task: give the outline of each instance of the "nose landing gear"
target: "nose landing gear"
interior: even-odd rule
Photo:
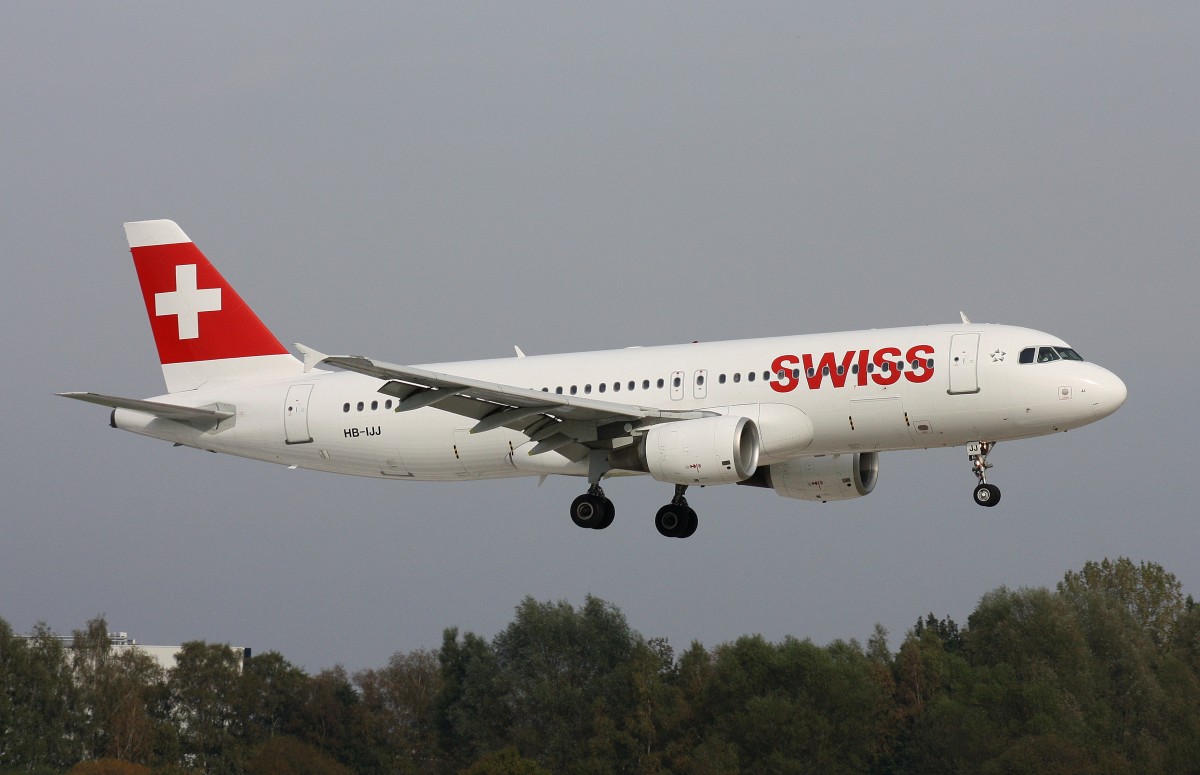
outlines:
[[[973,472],[977,478],[979,483],[974,489],[973,496],[976,503],[980,506],[993,507],[1000,501],[1001,493],[998,487],[986,482],[986,470],[994,466],[986,460],[995,443],[986,441],[968,443],[967,450]]]

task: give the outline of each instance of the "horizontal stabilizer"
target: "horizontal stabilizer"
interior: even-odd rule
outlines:
[[[124,409],[146,413],[164,419],[187,423],[199,427],[214,428],[221,422],[235,416],[235,410],[230,405],[220,405],[220,408],[198,407],[191,407],[145,400],[125,398],[87,392],[64,392],[57,395],[116,409]]]

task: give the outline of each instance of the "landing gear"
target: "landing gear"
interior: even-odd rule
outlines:
[[[577,497],[571,504],[570,515],[574,524],[580,527],[599,530],[609,527],[615,519],[615,505],[605,496],[599,482],[610,469],[606,452],[602,450],[591,450],[589,460],[589,471],[588,475],[589,487],[586,493]]]
[[[572,521],[579,527],[599,530],[609,527],[615,518],[615,507],[611,500],[604,496],[602,489],[597,485],[593,485],[588,492],[577,497],[571,505],[570,513]]]
[[[683,493],[687,490],[687,485],[676,485],[675,495],[670,503],[659,509],[655,517],[655,525],[660,534],[666,537],[687,538],[694,534],[698,526],[698,519],[696,513],[688,505]]]
[[[973,493],[974,499],[978,505],[988,507],[994,506],[1000,501],[1001,493],[997,486],[987,483],[986,478],[986,470],[993,466],[987,462],[988,455],[994,446],[994,442],[981,441],[969,443],[967,447],[968,457],[971,462],[972,470],[979,482]]]

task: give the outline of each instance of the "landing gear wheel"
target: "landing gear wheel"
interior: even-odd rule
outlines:
[[[665,537],[686,538],[694,534],[698,525],[697,513],[685,504],[669,504],[659,509],[655,518],[655,525],[658,532]]]
[[[684,527],[678,535],[679,538],[686,538],[690,537],[696,532],[698,525],[698,518],[694,510],[688,508],[687,521]]]
[[[676,537],[681,527],[687,524],[687,512],[691,510],[685,505],[668,504],[659,509],[655,517],[655,526],[659,533],[666,537]]]
[[[594,527],[598,530],[605,529],[611,525],[615,518],[615,507],[612,501],[605,497],[603,500],[604,511],[601,519]]]
[[[615,507],[611,500],[602,494],[586,493],[579,496],[573,501],[570,511],[571,518],[574,524],[582,528],[595,529],[604,529],[611,525],[615,517]]]
[[[976,487],[973,494],[975,502],[980,506],[993,507],[999,502],[1001,495],[999,488],[991,484],[983,483]]]
[[[584,494],[577,497],[571,504],[570,515],[574,524],[582,528],[594,529],[602,524],[606,515],[606,509],[604,503],[607,499],[602,496]]]

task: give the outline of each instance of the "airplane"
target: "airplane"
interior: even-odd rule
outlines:
[[[965,446],[975,479],[974,501],[990,508],[1000,502],[1000,489],[986,479],[995,443],[1072,430],[1111,415],[1126,401],[1127,387],[1115,374],[1082,358],[1068,343],[1047,333],[1016,326],[973,323],[961,312],[961,323],[529,356],[516,347],[514,357],[409,366],[356,355],[329,356],[298,344],[299,359],[288,351],[174,221],[152,220],[124,224],[168,392],[143,400],[79,391],[58,394],[111,408],[110,426],[184,446],[306,469],[389,479],[450,481],[558,474],[586,478],[589,487],[571,503],[570,518],[580,528],[605,529],[613,522],[616,510],[600,483],[615,476],[645,474],[674,488],[673,498],[655,514],[654,525],[662,536],[684,538],[694,535],[699,520],[684,495],[688,487],[735,484],[772,489],[782,497],[826,503],[869,495],[877,485],[881,451]]]

